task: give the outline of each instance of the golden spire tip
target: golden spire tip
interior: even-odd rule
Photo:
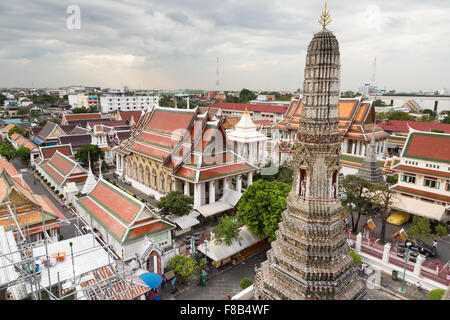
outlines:
[[[319,23],[323,28],[323,30],[325,30],[327,25],[331,23],[332,21],[331,16],[328,10],[327,9],[327,0],[325,3],[325,7],[321,14],[321,15],[318,21]]]

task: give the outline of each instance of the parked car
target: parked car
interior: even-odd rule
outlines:
[[[411,240],[407,240],[406,243],[406,245],[410,244],[410,249],[415,252],[417,252],[428,257],[432,257],[436,256],[436,252],[433,248],[422,244],[414,243],[415,242]]]

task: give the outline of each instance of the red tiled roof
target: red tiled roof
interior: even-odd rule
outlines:
[[[48,159],[52,157],[56,152],[57,151],[67,156],[71,156],[72,154],[71,150],[70,145],[56,145],[58,146],[53,146],[41,147],[41,155],[42,153],[44,159]]]
[[[417,173],[429,176],[440,177],[450,179],[450,171],[444,171],[434,170],[416,167],[404,165],[398,165],[391,170],[396,171],[403,171],[408,172]]]
[[[93,197],[100,202],[101,202],[102,206],[110,210],[112,213],[126,221],[127,223],[131,223],[134,218],[141,211],[142,205],[140,206],[136,199],[135,201],[128,197],[113,189],[113,187],[106,185],[104,182],[100,181],[88,196]]]
[[[159,108],[154,110],[152,116],[145,129],[151,130],[168,133],[170,134],[179,129],[186,130],[191,122],[195,112],[177,112],[175,108],[174,111],[170,110],[164,110]]]
[[[426,198],[429,198],[443,202],[450,203],[450,196],[447,196],[440,194],[429,192],[424,191],[416,189],[414,189],[402,186],[396,185],[391,189],[401,192],[412,194]]]
[[[108,213],[98,204],[92,200],[88,196],[79,200],[80,205],[81,204],[89,211],[108,229],[113,233],[119,241],[121,241],[123,234],[125,230],[125,226],[118,222],[113,216]]]
[[[201,181],[214,178],[236,174],[243,172],[245,172],[255,170],[253,167],[248,164],[244,163],[239,163],[241,164],[233,164],[216,167],[210,169],[202,170],[200,174],[200,179]]]
[[[66,120],[66,121],[91,119],[98,119],[102,118],[102,115],[99,113],[81,113],[77,114],[65,114],[64,116]]]
[[[110,127],[114,127],[125,126],[127,125],[125,120],[114,121],[108,120],[104,120],[106,121],[94,121],[92,122],[88,121],[88,123],[91,128],[97,125],[101,125]]]
[[[48,174],[55,180],[59,183],[57,184],[61,184],[64,179],[64,176],[63,176],[47,163],[42,166],[42,167],[44,171]]]
[[[66,176],[69,174],[76,165],[76,163],[74,163],[64,156],[59,153],[55,153],[53,157],[49,161],[48,163],[52,165]]]
[[[386,131],[399,132],[409,132],[409,127],[419,131],[424,131],[429,132],[433,129],[442,130],[446,133],[450,133],[450,124],[439,123],[427,122],[409,121],[395,120],[391,120],[387,123],[383,122],[377,122],[378,125]]]
[[[403,153],[403,157],[408,157],[421,159],[428,160],[432,160],[440,162],[450,163],[450,135],[444,134],[432,133],[418,132],[414,132],[410,134],[410,135]]]
[[[126,240],[129,241],[133,240],[142,236],[146,234],[157,232],[157,231],[165,229],[169,227],[169,228],[171,227],[166,224],[164,224],[160,222],[155,222],[153,223],[137,227],[132,229],[131,233],[128,235]]]
[[[170,155],[170,151],[164,151],[151,146],[145,145],[141,143],[135,142],[128,148],[128,149],[148,156],[154,158],[158,158],[156,159],[162,160],[169,155]]]
[[[277,105],[254,104],[237,103],[220,102],[218,102],[220,103],[213,104],[208,107],[213,108],[218,108],[228,110],[236,110],[243,111],[247,108],[248,111],[254,111],[272,113],[278,113],[285,114],[288,108],[287,106]]]
[[[129,120],[133,117],[136,124],[138,122],[142,113],[141,111],[119,111],[120,115],[120,118],[125,121]]]
[[[172,149],[173,147],[177,145],[180,140],[181,139],[176,140],[169,136],[164,136],[149,132],[145,132],[143,131],[137,139],[137,140],[141,140],[149,143],[165,147]]]

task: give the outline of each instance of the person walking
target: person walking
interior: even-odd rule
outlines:
[[[437,245],[438,243],[436,239],[434,239],[432,245],[433,248],[436,252],[437,248]]]
[[[254,269],[255,275],[258,271],[258,269],[256,264],[254,264]]]
[[[422,291],[422,284],[420,282],[416,282],[416,288],[418,291]]]

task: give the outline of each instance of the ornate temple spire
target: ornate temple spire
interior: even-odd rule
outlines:
[[[371,141],[367,149],[366,156],[361,166],[358,170],[357,175],[368,181],[372,183],[383,180],[382,172],[379,167],[376,152],[376,148],[375,129],[376,127],[375,124],[372,132]]]
[[[263,262],[255,277],[255,299],[333,300],[360,299],[364,293],[363,285],[357,278],[356,271],[348,251],[344,223],[341,218],[343,210],[337,193],[339,181],[341,139],[339,131],[338,106],[340,94],[340,54],[338,41],[331,31],[326,30],[326,26],[332,21],[326,6],[319,20],[323,30],[315,34],[308,47],[304,76],[302,106],[292,164],[294,168],[292,189],[286,201],[287,209],[282,214],[282,220],[276,233],[276,240],[271,243],[271,248],[267,253],[267,260]]]
[[[327,9],[327,2],[325,2],[325,7],[321,14],[321,15],[318,21],[319,23],[323,28],[323,30],[326,30],[327,25],[331,23],[332,21],[331,15],[330,15],[328,10]]]

